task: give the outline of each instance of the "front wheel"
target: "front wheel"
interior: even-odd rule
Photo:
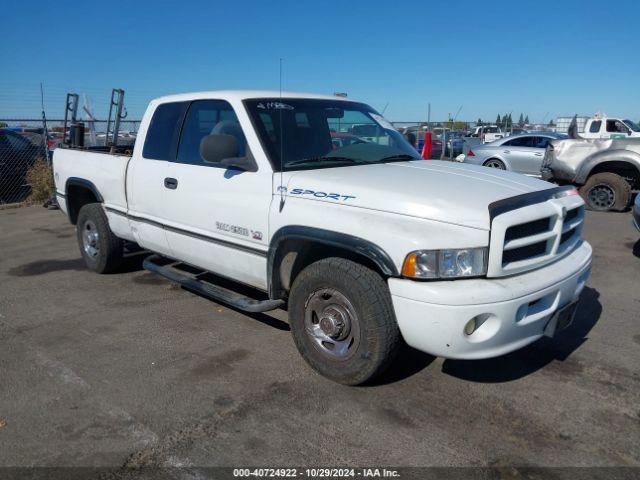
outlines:
[[[296,277],[290,293],[289,304],[290,324],[295,343],[300,353],[310,366],[327,378],[343,384],[356,385],[364,383],[381,374],[392,362],[398,350],[401,338],[387,285],[377,273],[362,265],[342,258],[327,258],[309,265]]]
[[[494,168],[502,170],[506,170],[506,166],[505,165],[501,160],[497,159],[489,159],[483,164],[485,167]]]
[[[578,190],[583,198],[589,209],[599,211],[622,211],[628,207],[631,197],[631,188],[628,182],[622,177],[614,173],[605,172],[596,174],[590,177],[585,184]]]
[[[76,228],[79,247],[86,265],[89,269],[99,273],[111,273],[118,270],[122,263],[123,257],[123,241],[114,235],[109,226],[107,217],[101,205],[97,203],[92,203],[83,206],[79,211]]]

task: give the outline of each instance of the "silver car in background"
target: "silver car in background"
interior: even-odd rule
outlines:
[[[462,161],[466,163],[513,171],[531,176],[540,177],[542,161],[544,157],[546,147],[551,140],[569,138],[565,135],[552,132],[536,132],[534,133],[526,133],[507,137],[488,143],[471,147]]]

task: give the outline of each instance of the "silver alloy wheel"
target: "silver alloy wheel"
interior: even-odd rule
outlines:
[[[352,304],[344,295],[334,289],[326,288],[315,291],[310,295],[305,303],[305,331],[313,341],[315,347],[324,355],[335,360],[346,360],[355,354],[360,340],[359,320]]]
[[[486,167],[499,169],[504,170],[506,169],[505,165],[501,161],[493,159],[489,160],[484,164]]]
[[[591,207],[600,210],[609,210],[615,203],[616,199],[615,190],[608,184],[600,183],[602,184],[597,184],[590,189],[588,193],[588,199]]]
[[[99,254],[100,249],[99,238],[99,234],[97,228],[95,224],[92,220],[87,220],[82,227],[83,231],[82,232],[83,247],[85,252],[89,257],[94,258]]]

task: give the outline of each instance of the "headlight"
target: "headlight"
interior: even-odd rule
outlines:
[[[420,279],[474,277],[486,275],[487,271],[488,248],[469,248],[463,249],[423,250],[411,252],[405,259],[401,273],[406,277]]]

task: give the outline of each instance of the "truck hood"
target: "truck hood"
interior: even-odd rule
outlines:
[[[415,161],[342,167],[292,172],[287,182],[287,196],[341,204],[347,206],[363,208],[488,230],[490,226],[489,205],[495,201],[531,192],[553,188],[553,184],[514,173],[477,166],[449,162]]]

